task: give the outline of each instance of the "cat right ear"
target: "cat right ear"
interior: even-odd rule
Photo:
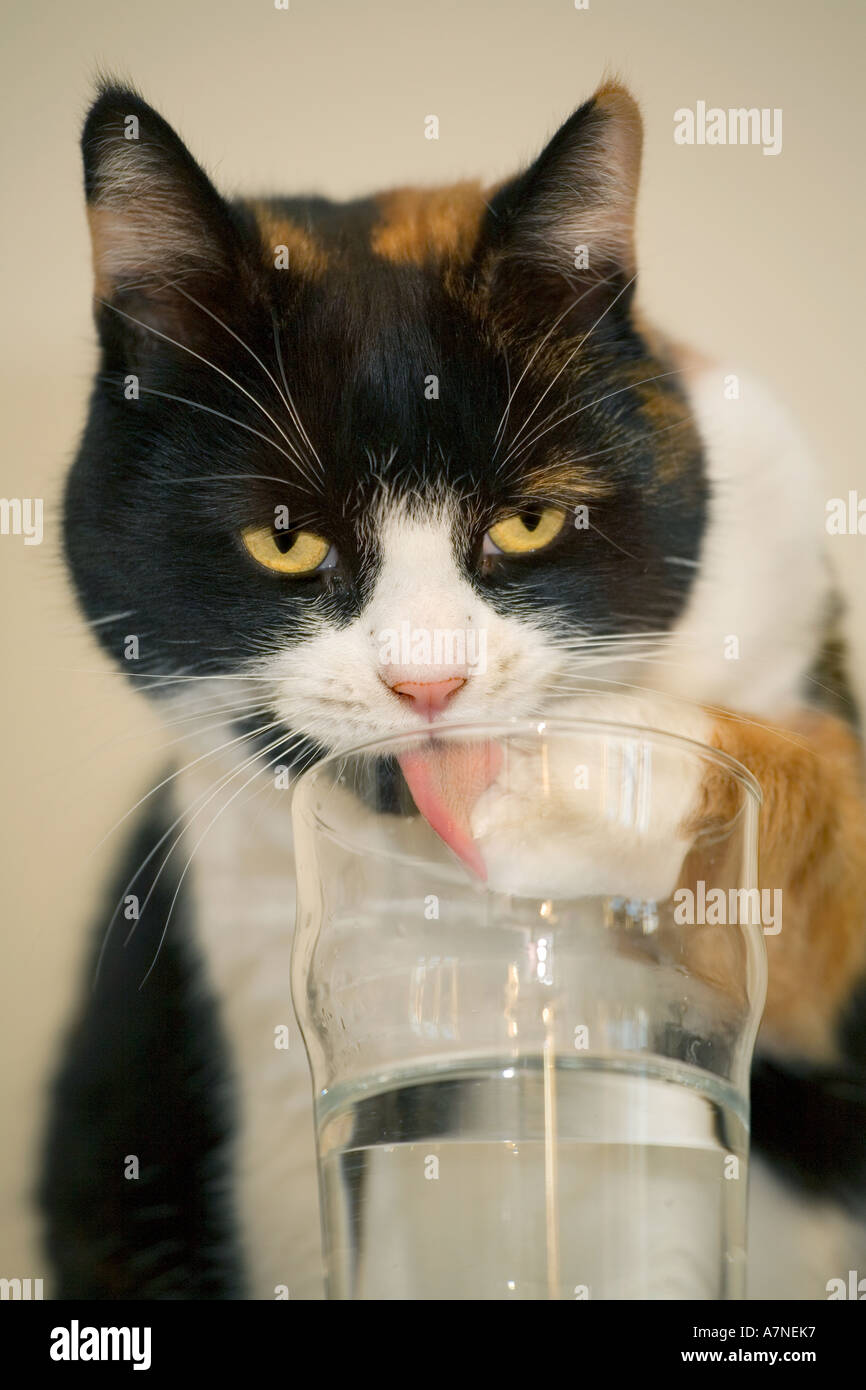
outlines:
[[[110,319],[123,318],[130,332],[136,323],[139,332],[151,330],[173,338],[192,317],[192,298],[213,309],[243,268],[242,242],[231,211],[169,124],[133,91],[123,86],[106,85],[88,114],[82,136],[85,184],[92,244],[97,321],[108,328]]]
[[[607,82],[565,122],[529,169],[492,193],[484,251],[489,255],[488,284],[492,305],[513,328],[535,331],[544,324],[561,323],[563,332],[586,333],[601,316],[627,314],[635,279],[634,224],[642,145],[642,122],[636,102],[621,84]]]

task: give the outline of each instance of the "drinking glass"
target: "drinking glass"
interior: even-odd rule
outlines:
[[[292,959],[292,997],[306,1046],[313,1086],[326,1291],[332,1299],[732,1299],[744,1297],[749,1068],[767,983],[757,872],[759,787],[743,766],[711,747],[647,728],[593,720],[547,720],[478,725],[436,725],[325,758],[299,777],[293,804],[299,895]]]

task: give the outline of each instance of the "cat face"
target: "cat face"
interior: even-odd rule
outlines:
[[[598,674],[634,681],[636,656],[651,654],[683,610],[696,567],[707,507],[702,452],[675,369],[652,351],[633,319],[633,220],[641,127],[634,103],[620,88],[606,87],[570,118],[527,172],[491,191],[467,184],[431,191],[403,190],[342,205],[316,198],[225,203],[163,119],[129,90],[104,90],[87,120],[83,140],[102,356],[84,437],[67,490],[66,550],[81,599],[100,639],[138,683],[159,699],[195,698],[198,709],[228,709],[245,726],[266,727],[269,742],[290,733],[297,756],[421,726],[433,719],[471,720],[545,714]]]

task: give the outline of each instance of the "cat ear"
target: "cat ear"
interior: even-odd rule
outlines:
[[[622,86],[613,83],[604,85],[566,121],[529,169],[499,189],[490,201],[488,248],[492,250],[490,293],[495,306],[517,325],[553,321],[561,315],[565,331],[586,330],[605,310],[625,312],[631,299],[635,272],[634,224],[642,144],[642,122],[636,102]]]
[[[82,137],[85,184],[92,244],[98,321],[108,326],[111,305],[129,325],[133,319],[172,336],[191,315],[191,297],[210,304],[230,285],[241,263],[241,241],[231,211],[171,127],[132,90],[114,85],[104,87],[88,114]]]

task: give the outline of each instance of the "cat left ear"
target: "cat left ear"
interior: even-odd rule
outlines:
[[[642,122],[637,104],[624,87],[610,82],[573,113],[526,172],[499,189],[491,199],[486,244],[492,255],[489,285],[493,305],[518,325],[530,323],[534,328],[561,315],[564,331],[585,329],[607,310],[626,311],[632,296],[635,272],[634,225],[642,146]]]
[[[188,294],[207,301],[218,297],[242,268],[241,241],[230,210],[172,128],[134,92],[121,86],[106,85],[88,114],[82,137],[86,195],[92,242],[96,301],[111,304],[142,324],[172,333],[190,313]],[[107,324],[98,307],[97,318]]]

